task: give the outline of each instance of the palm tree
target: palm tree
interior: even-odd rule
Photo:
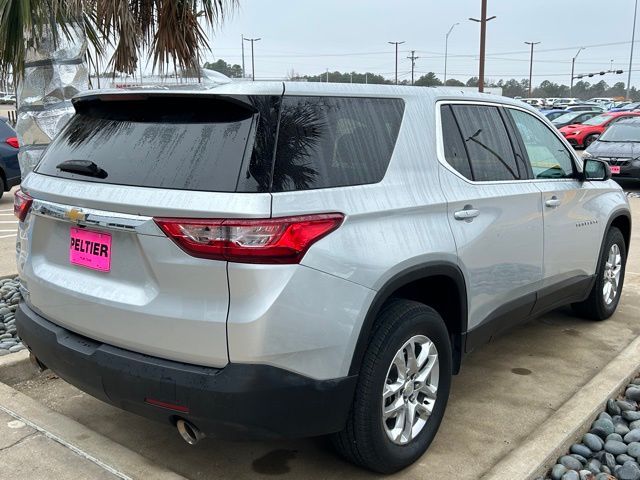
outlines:
[[[78,91],[88,88],[88,62],[96,63],[96,57],[103,57],[107,51],[112,51],[108,64],[111,71],[132,74],[136,71],[142,50],[153,62],[153,68],[164,74],[168,69],[198,71],[201,50],[209,48],[206,31],[219,25],[227,13],[237,5],[236,0],[0,0],[0,75],[6,76],[11,70],[18,92],[18,135],[21,143],[20,160],[23,177],[32,169],[46,145],[58,132],[72,113],[70,99]],[[87,49],[88,41],[93,48]]]

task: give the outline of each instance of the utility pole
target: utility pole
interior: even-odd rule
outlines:
[[[241,34],[242,40],[241,44],[242,46],[242,78],[246,78],[245,67],[245,60],[244,41],[244,36],[245,35]]]
[[[632,36],[629,65],[627,86],[626,93],[626,99],[629,100],[630,98],[631,79],[631,75],[633,59],[634,46],[635,40],[636,20],[637,16],[638,0],[636,0],[635,3],[634,16]]]
[[[446,85],[447,77],[447,70],[448,48],[448,39],[451,33],[455,26],[459,25],[459,23],[454,23],[450,28],[445,37],[445,50],[444,71],[444,85]]]
[[[398,82],[398,46],[405,43],[405,41],[397,42],[391,42],[390,40],[389,44],[395,45],[395,83],[397,86]]]
[[[581,51],[585,49],[584,47],[580,47],[580,48],[576,54],[572,59],[571,79],[570,84],[570,97],[573,97],[573,86],[575,75],[574,77],[575,67],[575,63],[577,58]]]
[[[243,38],[244,41],[248,41],[251,42],[251,50],[252,70],[252,81],[255,81],[255,72],[254,51],[254,43],[262,39],[260,38]]]
[[[542,42],[524,42],[525,44],[530,45],[531,49],[530,60],[529,84],[529,86],[528,97],[531,98],[532,90],[532,76],[533,58],[533,54],[534,46]]]
[[[484,81],[485,59],[486,33],[486,26],[487,22],[496,18],[496,16],[494,16],[487,18],[487,0],[481,0],[481,19],[468,18],[470,20],[479,23],[481,27],[480,38],[480,47],[479,70],[479,75],[478,92],[484,92]]]
[[[411,75],[411,85],[414,85],[414,78],[415,64],[415,60],[419,59],[420,57],[415,56],[415,50],[411,50],[411,56],[407,57],[407,58],[411,60],[412,64]]]

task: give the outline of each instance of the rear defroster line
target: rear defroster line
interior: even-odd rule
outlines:
[[[41,433],[46,437],[69,449],[81,457],[93,463],[112,474],[123,480],[133,480],[133,478],[121,472],[72,444],[69,443],[60,437],[54,434],[25,418],[19,414],[1,405],[0,406],[0,411],[1,411]]]

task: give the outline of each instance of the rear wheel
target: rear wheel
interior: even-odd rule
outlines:
[[[426,450],[435,436],[444,413],[450,389],[452,370],[451,346],[447,329],[441,317],[434,309],[417,302],[397,299],[388,303],[379,314],[373,335],[364,357],[353,405],[345,429],[334,435],[333,441],[339,453],[348,460],[363,467],[382,473],[391,473],[406,467],[416,461]]]
[[[604,320],[610,317],[615,311],[619,302],[623,286],[626,261],[626,246],[624,237],[618,228],[612,227],[607,234],[601,256],[599,260],[595,283],[588,297],[585,301],[571,305],[575,312],[582,317],[594,320]]]

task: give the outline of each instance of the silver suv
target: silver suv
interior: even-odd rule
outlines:
[[[443,417],[451,383],[464,355],[509,327],[569,303],[581,315],[599,321],[612,315],[620,299],[631,227],[628,202],[603,162],[591,158],[583,163],[548,121],[520,101],[447,89],[300,83],[237,83],[202,91],[93,91],[74,98],[76,113],[23,184],[14,206],[20,221],[17,256],[24,297],[16,318],[19,334],[39,362],[89,394],[129,411],[173,425],[190,444],[207,435],[230,437],[295,437],[331,434],[338,451],[350,461],[379,472],[395,472],[418,459],[432,441]]]

